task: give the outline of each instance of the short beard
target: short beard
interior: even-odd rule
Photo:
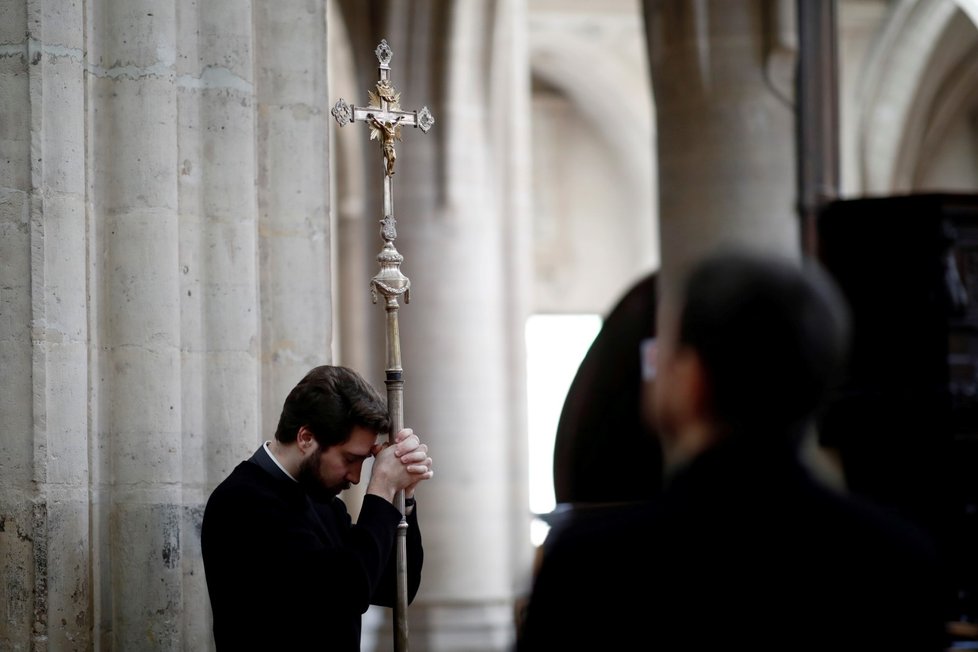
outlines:
[[[333,498],[339,494],[343,487],[330,487],[326,486],[319,476],[318,471],[321,456],[323,452],[318,452],[304,459],[300,464],[297,480],[309,496],[315,500],[321,502],[328,502]]]

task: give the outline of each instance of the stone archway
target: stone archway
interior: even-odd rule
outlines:
[[[948,79],[969,80],[970,68],[962,63],[973,53],[972,24],[958,3],[951,0],[905,0],[894,7],[863,72],[856,103],[860,107],[858,118],[858,171],[854,189],[857,194],[878,195],[912,191],[917,163],[942,133],[942,125],[932,123],[935,118],[945,122],[953,116],[952,105],[962,108],[959,92],[947,86]]]
[[[642,39],[635,38],[635,52],[629,53],[626,45],[612,49],[597,20],[587,29],[551,29],[540,19],[535,30],[531,21],[530,64],[533,78],[535,227],[537,272],[535,310],[547,312],[604,312],[625,287],[658,266],[658,245],[654,113]],[[641,16],[636,14],[636,30],[641,30]],[[603,269],[601,276],[590,273],[593,269]]]
[[[958,37],[956,64],[948,70],[927,109],[918,141],[911,151],[912,156],[903,157],[908,167],[903,172],[915,190],[928,190],[942,192],[978,192],[978,29],[960,13],[953,28]]]

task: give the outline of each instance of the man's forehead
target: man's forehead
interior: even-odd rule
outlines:
[[[350,437],[342,446],[345,451],[354,454],[364,456],[369,456],[374,445],[381,441],[381,435],[365,428],[359,427],[355,427]]]

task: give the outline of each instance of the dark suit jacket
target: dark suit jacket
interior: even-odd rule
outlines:
[[[641,505],[610,510],[599,518],[594,513],[557,531],[547,545],[532,591],[517,649],[521,652],[541,650],[763,650],[820,651],[861,650],[937,652],[944,648],[944,613],[939,561],[932,541],[908,523],[881,509],[825,487],[812,478],[791,450],[731,440],[706,453],[669,479],[662,497]]]
[[[401,513],[383,498],[366,494],[355,525],[339,497],[326,503],[314,501],[302,488],[274,465],[262,449],[249,460],[241,463],[211,494],[204,512],[201,535],[203,561],[214,620],[214,635],[218,650],[330,650],[359,651],[361,616],[371,604],[394,606],[396,591],[394,542]],[[408,596],[412,601],[419,587],[423,553],[416,512],[408,517]]]

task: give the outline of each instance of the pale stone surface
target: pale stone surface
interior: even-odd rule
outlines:
[[[59,485],[84,488],[88,486],[89,476],[87,461],[88,451],[87,422],[88,400],[87,385],[78,381],[87,375],[87,350],[84,343],[67,344],[49,344],[44,347],[45,372],[38,375],[38,381],[44,383],[46,395],[44,405],[43,423],[36,424],[38,435],[34,444],[44,449],[37,452],[44,454],[43,466],[38,467],[38,480]]]
[[[513,621],[513,602],[525,593],[533,562],[533,549],[528,544],[530,524],[523,507],[529,505],[528,466],[527,402],[525,325],[531,311],[532,290],[527,280],[533,277],[532,248],[532,218],[531,73],[527,65],[530,55],[530,39],[526,23],[528,8],[525,0],[515,0],[501,5],[495,47],[499,51],[498,64],[501,72],[494,85],[493,130],[502,153],[498,157],[502,247],[506,251],[503,283],[507,289],[504,310],[504,360],[505,377],[502,400],[507,407],[505,430],[507,438],[502,479],[505,489],[503,522],[507,532],[508,595],[502,604],[487,602],[486,610],[509,606],[509,613],[501,616]],[[514,628],[501,622],[497,626],[491,618],[487,620],[493,635],[511,640]]]
[[[196,48],[178,58],[180,143],[179,181],[181,226],[180,273],[184,483],[202,495],[254,449],[258,427],[259,343],[259,314],[257,280],[257,205],[254,188],[255,156],[253,85],[251,79],[250,13],[243,7],[226,8],[208,6],[202,13],[198,27],[203,33]]]
[[[142,495],[117,491],[107,533],[112,542],[110,586],[104,588],[109,592],[113,647],[120,649],[145,649],[182,650],[182,623],[184,616],[182,596],[180,493],[178,485],[168,492],[151,490]]]
[[[0,333],[6,355],[2,357],[4,385],[0,393],[19,403],[0,408],[5,441],[15,444],[3,451],[11,472],[4,474],[2,530],[9,528],[29,546],[7,548],[2,555],[13,573],[8,605],[21,604],[18,591],[29,590],[30,613],[15,609],[0,639],[0,647],[17,650],[36,646],[54,650],[88,649],[91,633],[88,578],[89,530],[87,498],[88,486],[88,319],[86,297],[86,218],[84,206],[84,105],[81,58],[71,48],[79,38],[80,8],[40,2],[28,6],[20,27],[30,34],[23,43],[1,43],[4,64],[24,65],[23,74],[2,77],[0,96],[23,104],[4,106],[5,116],[19,116],[8,123],[19,132],[4,135],[5,168],[16,175],[3,178],[4,230],[17,224],[18,237],[3,240],[15,248],[4,252],[4,270],[17,276],[0,284],[19,295],[16,305],[5,301],[0,310],[11,318]],[[56,46],[43,40],[47,34],[60,41]],[[26,510],[5,509],[20,501]]]
[[[879,195],[910,190],[909,179],[899,178],[898,169],[907,131],[918,124],[923,116],[914,116],[914,109],[923,110],[915,104],[922,85],[933,83],[941,77],[928,70],[928,65],[935,53],[941,49],[942,37],[949,24],[960,11],[951,0],[923,0],[896,7],[883,25],[868,54],[862,75],[864,79],[857,94],[859,128],[857,149],[859,182],[855,192],[860,194]]]
[[[864,93],[868,82],[865,64],[873,43],[873,37],[881,29],[881,25],[887,16],[888,0],[864,0],[860,2],[843,2],[838,4],[838,66],[839,112],[840,194],[846,198],[862,193],[860,160],[859,135],[862,130],[861,97]]]
[[[182,615],[179,559],[181,459],[179,244],[177,141],[175,134],[177,99],[174,76],[176,15],[173,8],[151,3],[129,5],[99,4],[94,7],[94,58],[100,67],[92,83],[94,112],[93,200],[98,236],[95,246],[98,278],[103,290],[96,307],[101,345],[97,361],[100,383],[95,387],[102,401],[99,454],[95,458],[107,501],[96,525],[101,543],[97,563],[107,567],[105,590],[110,594],[100,618],[109,624],[103,644],[119,648],[179,649]],[[169,129],[144,130],[145,124],[168,125]]]
[[[35,607],[38,597],[45,601],[47,597],[43,583],[36,582],[36,563],[46,563],[46,556],[35,556],[34,505],[29,495],[12,491],[6,485],[0,506],[3,515],[0,531],[0,554],[5,561],[0,571],[3,580],[0,584],[0,595],[5,606],[5,627],[0,634],[4,649],[15,651],[31,650],[31,637],[35,624]]]
[[[90,561],[88,490],[84,483],[74,483],[70,489],[53,487],[48,490],[49,499],[45,516],[47,531],[47,590],[48,650],[75,650],[82,652],[92,649],[92,620],[89,602],[91,596],[89,575]]]
[[[531,298],[534,313],[606,313],[633,281],[658,267],[658,236],[654,163],[654,117],[642,16],[636,2],[577,1],[572,4],[536,1],[529,4],[530,67],[534,79],[532,124],[533,154],[533,210],[534,282]]]
[[[0,421],[3,425],[4,436],[0,438],[0,474],[4,479],[1,495],[6,497],[8,489],[17,495],[27,490],[33,475],[32,457],[33,453],[32,420],[33,387],[31,381],[31,346],[30,237],[28,217],[28,196],[27,192],[7,187],[0,194],[0,268],[0,366],[4,370],[0,377]]]
[[[671,1],[648,3],[650,58],[657,119],[657,143],[660,196],[660,241],[669,245],[662,247],[661,275],[666,284],[687,265],[718,247],[733,246],[757,248],[798,256],[800,244],[795,205],[794,118],[791,108],[766,84],[759,52],[764,53],[764,35],[757,27],[768,5],[756,0],[718,0],[696,4],[691,12],[683,9],[685,2]]]
[[[256,7],[254,30],[262,36],[256,44],[255,89],[257,106],[256,130],[258,153],[259,269],[261,308],[261,433],[272,436],[283,401],[289,390],[311,367],[330,361],[331,304],[328,292],[329,280],[327,120],[325,7],[321,4],[311,3],[286,9],[273,2]]]
[[[927,190],[939,192],[964,192],[973,193],[978,192],[978,120],[974,119],[975,113],[965,113],[947,129],[947,134],[943,139],[928,166],[920,171],[916,188],[922,191]]]

